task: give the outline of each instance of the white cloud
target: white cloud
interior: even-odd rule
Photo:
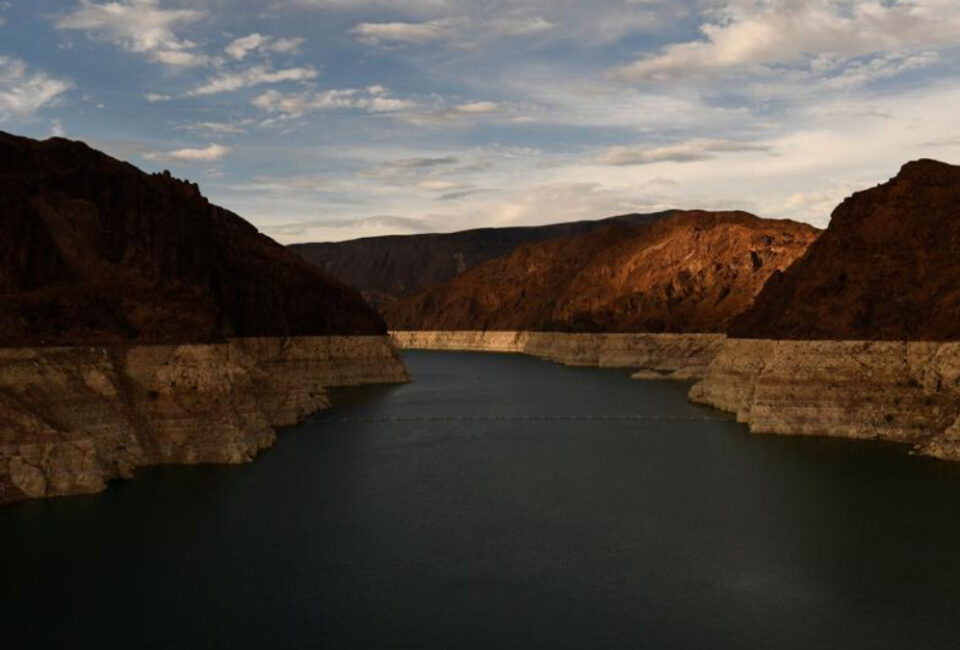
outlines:
[[[878,56],[867,61],[856,61],[842,68],[838,74],[827,79],[824,83],[829,87],[839,89],[859,86],[879,80],[898,76],[906,72],[927,67],[936,63],[941,59],[937,52],[920,52],[911,54],[894,53]]]
[[[400,117],[406,122],[420,126],[459,126],[469,125],[481,120],[492,121],[507,121],[524,119],[522,113],[515,107],[492,101],[477,101],[446,106],[443,101],[438,105],[421,107],[421,110],[404,113]]]
[[[351,30],[351,34],[362,43],[373,45],[388,43],[424,43],[452,36],[454,26],[450,21],[439,20],[420,23],[406,23],[402,22],[380,23],[360,23]]]
[[[379,179],[404,179],[405,184],[409,178],[433,173],[437,170],[446,170],[460,163],[460,159],[454,156],[438,156],[434,157],[413,157],[390,160],[379,164],[360,173],[360,177]],[[455,189],[451,188],[433,188],[436,189]]]
[[[421,44],[441,40],[449,41],[461,47],[474,48],[478,40],[527,36],[550,31],[556,26],[541,16],[535,15],[509,15],[484,18],[461,16],[418,22],[385,22],[381,23],[367,22],[358,24],[350,32],[360,42],[371,45]]]
[[[0,56],[0,121],[15,116],[28,116],[45,107],[52,105],[72,86],[70,82],[52,77],[42,72],[31,72],[23,61],[17,58]]]
[[[317,71],[312,67],[306,66],[275,70],[265,65],[256,65],[237,72],[224,72],[210,78],[204,83],[190,90],[187,94],[192,96],[205,95],[235,91],[243,88],[266,84],[295,81],[307,81],[315,79],[319,76]]]
[[[143,96],[147,101],[151,103],[162,102],[168,101],[172,99],[172,95],[157,93],[147,93]]]
[[[408,110],[416,106],[414,101],[389,97],[387,90],[381,86],[373,86],[365,90],[355,89],[339,89],[301,93],[285,94],[275,90],[270,90],[254,98],[251,102],[254,106],[269,113],[276,113],[286,118],[296,118],[310,112],[317,112],[347,110],[359,110],[371,113],[393,113]]]
[[[490,40],[525,37],[561,39],[573,38],[581,42],[591,44],[612,42],[632,33],[653,31],[687,13],[687,3],[667,0],[594,0],[588,3],[581,0],[487,0],[481,3],[474,0],[288,0],[288,4],[335,11],[379,10],[388,11],[396,20],[379,22],[367,21],[354,26],[353,34],[359,41],[372,45],[390,45],[427,43],[441,40],[457,47],[474,48]]]
[[[295,51],[306,41],[302,38],[275,38],[255,32],[243,37],[236,39],[227,46],[224,51],[232,58],[238,60],[243,60],[250,52],[257,51],[288,53]]]
[[[80,0],[78,8],[57,21],[58,29],[82,30],[128,51],[143,54],[153,61],[174,66],[192,66],[207,62],[207,58],[195,52],[195,44],[188,40],[179,38],[174,31],[177,26],[198,22],[205,16],[203,12],[190,9],[162,9],[157,0],[118,0],[100,4],[87,0]]]
[[[616,146],[608,149],[595,159],[598,164],[618,166],[643,165],[662,162],[684,163],[711,160],[721,153],[769,152],[769,146],[761,144],[749,143],[720,139],[699,139],[684,142],[674,145],[653,148]]]
[[[264,44],[267,38],[258,33],[251,33],[249,35],[236,39],[225,48],[225,52],[233,58],[241,61],[249,52],[257,49]]]
[[[187,148],[179,149],[167,152],[153,152],[145,153],[144,157],[150,160],[187,161],[185,162],[198,161],[211,161],[218,160],[222,158],[231,151],[232,148],[217,144],[211,144],[204,148]]]
[[[458,105],[453,107],[453,111],[461,113],[472,114],[483,114],[494,113],[501,109],[497,103],[489,101],[481,101]]]
[[[205,131],[227,135],[241,135],[247,133],[246,126],[253,122],[250,120],[244,120],[237,122],[221,122],[205,121],[188,124],[178,127],[186,130],[199,131]]]
[[[66,131],[62,121],[58,119],[51,120],[50,133],[51,137],[63,137],[66,135]]]
[[[394,215],[376,215],[378,216],[337,219],[320,221],[316,219],[293,223],[286,223],[265,227],[264,231],[270,236],[280,241],[320,241],[341,240],[345,238],[370,237],[392,234],[421,234],[435,231],[437,225],[428,219],[406,217]]]
[[[720,71],[759,65],[787,65],[812,64],[819,56],[847,59],[897,51],[929,50],[956,45],[960,35],[960,4],[953,0],[893,0],[889,2],[874,0],[727,0],[716,13],[717,19],[700,26],[705,39],[669,45],[657,54],[645,57],[616,71],[616,76],[627,81],[666,80],[713,74]]]

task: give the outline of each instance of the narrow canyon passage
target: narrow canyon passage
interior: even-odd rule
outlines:
[[[345,389],[335,392],[336,407],[282,433],[278,446],[249,466],[151,467],[97,495],[23,502],[0,509],[0,542],[6,595],[0,615],[9,648],[196,648],[764,648],[954,648],[960,585],[960,465],[907,455],[905,447],[845,440],[755,436],[718,411],[688,403],[683,383],[631,381],[627,371],[569,368],[523,356],[471,353],[407,352],[402,355],[415,381],[405,385]]]

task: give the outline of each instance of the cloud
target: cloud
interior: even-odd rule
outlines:
[[[939,61],[941,56],[936,52],[920,52],[915,54],[892,53],[875,57],[866,61],[855,61],[844,67],[835,75],[825,80],[825,85],[832,88],[841,89],[860,86],[880,80],[899,76],[906,72],[931,66]]]
[[[320,75],[315,69],[309,66],[294,67],[285,69],[275,70],[265,65],[255,65],[244,70],[233,72],[224,72],[210,78],[204,83],[190,90],[187,94],[191,96],[207,95],[235,91],[240,89],[259,85],[293,81],[307,81],[315,79]]]
[[[31,72],[23,61],[17,58],[0,56],[0,121],[16,116],[28,116],[43,108],[53,104],[73,86],[70,82],[52,77],[43,72]]]
[[[55,23],[58,29],[84,31],[128,51],[146,55],[149,60],[173,66],[191,66],[206,63],[208,58],[195,52],[195,44],[176,35],[174,31],[176,27],[200,21],[205,16],[203,12],[191,9],[162,9],[157,0],[120,0],[98,4],[88,0],[80,0],[78,9],[62,17]]]
[[[665,162],[683,163],[703,161],[713,159],[719,153],[769,152],[770,148],[764,145],[719,139],[697,139],[674,145],[654,148],[617,146],[609,148],[595,159],[598,164],[617,166],[644,165]]]
[[[460,158],[453,156],[439,156],[437,157],[416,157],[404,158],[388,161],[363,171],[358,175],[365,178],[388,179],[408,178],[432,173],[436,170],[449,168],[461,163]],[[433,189],[446,190],[457,189],[453,185],[441,187],[434,187]],[[432,189],[421,183],[419,186],[424,189]]]
[[[148,102],[152,103],[163,102],[171,100],[172,96],[167,94],[155,93],[147,93],[143,96]]]
[[[263,229],[268,235],[282,242],[299,241],[337,241],[361,237],[379,236],[389,234],[421,234],[436,231],[436,224],[429,219],[408,217],[393,215],[377,215],[365,217],[324,220],[308,220],[300,222],[266,226]]]
[[[402,117],[406,122],[422,126],[436,126],[466,124],[482,119],[502,119],[514,112],[514,108],[503,104],[491,101],[475,101],[446,107],[432,108],[406,113]]]
[[[427,180],[417,183],[418,187],[425,190],[447,192],[468,189],[472,186],[470,186],[459,182],[438,180]]]
[[[183,161],[187,162],[196,161],[211,161],[218,160],[222,158],[231,151],[232,148],[217,144],[211,144],[204,148],[186,148],[165,152],[151,152],[143,154],[145,158],[150,160],[167,161]]]
[[[351,30],[351,34],[360,42],[370,45],[376,45],[386,43],[424,43],[451,36],[453,24],[449,21],[438,20],[421,23],[405,23],[401,22],[381,23],[360,23]]]
[[[357,24],[352,31],[354,37],[365,44],[379,46],[414,45],[442,41],[457,48],[474,49],[494,40],[529,38],[561,40],[572,39],[585,44],[599,44],[613,42],[635,32],[649,33],[665,24],[675,23],[688,12],[688,3],[665,0],[595,0],[589,3],[577,0],[445,0],[293,0],[293,4],[334,11],[354,11],[361,10],[387,12],[394,20],[387,21],[367,21]]]
[[[178,128],[195,131],[206,131],[228,135],[240,135],[248,132],[244,127],[252,123],[252,120],[243,120],[238,122],[223,122],[203,121],[184,125]]]
[[[704,23],[700,28],[705,40],[675,43],[654,54],[617,69],[614,74],[617,78],[633,82],[670,80],[701,76],[758,65],[814,65],[817,57],[848,59],[895,51],[930,50],[955,45],[960,34],[960,4],[953,0],[894,0],[882,3],[876,0],[769,0],[759,1],[727,0],[717,13],[713,22]]]
[[[286,53],[296,51],[306,40],[302,38],[276,38],[265,36],[255,32],[243,37],[234,40],[224,50],[232,59],[243,60],[250,52],[259,51]]]
[[[357,24],[350,32],[359,42],[369,45],[421,44],[442,40],[449,41],[461,47],[472,48],[476,46],[478,40],[484,40],[535,35],[551,30],[556,26],[541,16],[531,15],[508,14],[493,17],[458,16],[421,22],[365,22]]]
[[[338,89],[300,93],[286,94],[271,89],[251,100],[252,105],[266,112],[278,114],[285,118],[296,118],[310,112],[322,112],[348,110],[358,110],[370,113],[396,113],[414,108],[417,104],[410,100],[391,98],[388,90],[381,86],[372,86],[366,89]]]

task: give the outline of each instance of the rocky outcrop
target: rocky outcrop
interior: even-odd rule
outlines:
[[[905,164],[897,176],[885,184],[851,195],[834,211],[829,226],[799,261],[782,274],[774,274],[751,308],[733,321],[728,333],[735,338],[819,340],[911,340],[952,341],[960,338],[960,167],[927,159]]]
[[[583,332],[724,332],[730,321],[750,306],[768,278],[788,267],[816,239],[818,231],[810,226],[789,221],[765,220],[742,212],[720,213],[694,211],[677,213],[646,226],[614,225],[587,234],[523,246],[508,256],[479,265],[447,283],[381,308],[391,330],[465,330]]]
[[[336,278],[360,290],[371,305],[382,306],[396,299],[414,294],[428,287],[448,281],[478,264],[509,254],[521,245],[587,233],[614,223],[642,224],[651,223],[672,213],[668,212],[622,215],[606,219],[523,227],[482,228],[458,232],[372,237],[340,242],[293,244],[290,249]]]
[[[820,435],[886,440],[908,444],[924,454],[960,461],[960,213],[960,167],[929,160],[908,163],[890,182],[850,196],[834,211],[830,225],[802,258],[782,274],[774,275],[749,309],[732,322],[729,337],[704,377],[691,391],[691,399],[735,413],[757,433]]]
[[[960,343],[865,341],[803,341],[727,339],[707,371],[705,378],[691,388],[691,400],[732,412],[755,433],[832,436],[897,442],[911,445],[921,453],[951,460],[960,459]]]
[[[386,337],[312,337],[308,338],[246,338],[215,344],[0,349],[0,503],[35,497],[100,491],[110,479],[130,476],[135,469],[146,465],[176,463],[238,463],[248,461],[276,441],[275,427],[297,423],[328,404],[326,387],[407,381],[406,372]]]
[[[41,142],[0,133],[0,501],[94,491],[144,465],[167,463],[234,463],[249,460],[275,440],[275,427],[290,424],[327,405],[326,386],[406,381],[406,373],[389,343],[383,321],[358,292],[324,275],[321,271],[263,235],[240,217],[209,203],[194,184],[174,179],[167,173],[150,175],[77,142],[56,138]]]
[[[387,332],[380,317],[365,304],[358,292],[324,275],[320,270],[262,234],[238,216],[209,203],[194,184],[172,178],[169,174],[148,174],[79,143],[56,137],[42,142],[0,133],[0,346],[94,345],[217,342],[232,337],[353,335],[382,335]]]
[[[478,351],[526,354],[573,366],[582,366],[636,369],[636,378],[689,380],[703,376],[706,368],[721,348],[724,336],[715,334],[581,334],[573,333],[481,331],[396,331],[391,333],[394,344],[399,348],[462,351]]]

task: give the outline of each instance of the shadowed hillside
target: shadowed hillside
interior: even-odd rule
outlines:
[[[135,341],[143,343],[212,341],[230,337],[383,333],[383,323],[356,291],[331,279],[230,212],[209,203],[194,185],[163,174],[150,175],[77,142],[55,138],[43,142],[0,133],[0,345],[64,345]]]

